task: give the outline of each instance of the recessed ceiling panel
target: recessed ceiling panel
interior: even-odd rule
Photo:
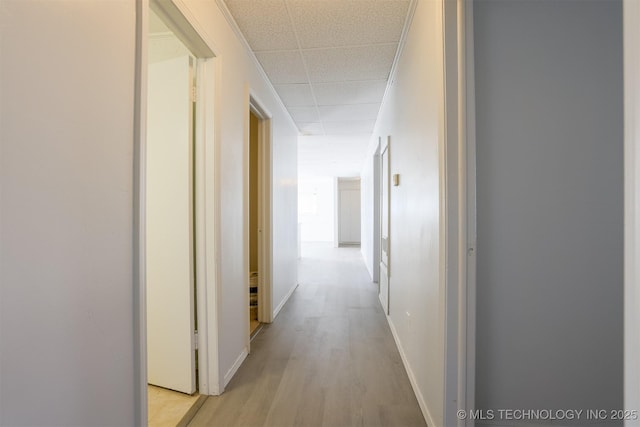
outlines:
[[[410,1],[311,1],[289,0],[288,5],[298,38],[302,49],[325,47],[351,46],[398,42],[400,38]]]
[[[364,156],[387,85],[388,78],[409,13],[417,0],[223,0],[236,23],[300,131],[312,144],[299,145],[300,168],[311,169],[312,163],[318,173],[331,175],[339,171],[343,175],[350,170],[356,175],[362,166]]]
[[[274,84],[287,83],[308,83],[308,80],[301,54],[299,51],[279,51],[277,52],[256,52],[256,56],[268,76],[270,81]]]
[[[307,50],[302,51],[308,68],[310,82],[333,82],[367,80],[387,80],[397,48],[396,44],[384,45]]]
[[[292,24],[289,18],[284,0],[227,0],[226,4],[251,47],[253,51],[278,50],[292,50],[298,48]]]
[[[324,131],[326,135],[336,135],[355,134],[366,133],[370,134],[373,130],[375,125],[375,120],[360,120],[356,121],[330,121],[323,122]]]
[[[316,104],[312,93],[310,84],[281,84],[279,85],[273,85],[286,107],[295,106],[312,106]]]
[[[353,104],[351,105],[345,105],[323,106],[319,106],[320,117],[323,122],[334,121],[357,120],[371,120],[375,121],[377,117],[380,108],[380,104]]]
[[[318,112],[317,107],[314,106],[310,107],[306,107],[289,107],[288,109],[294,121],[299,122],[316,122],[320,121]]]
[[[330,83],[314,83],[313,88],[318,105],[332,105],[349,104],[376,103],[382,100],[387,84],[387,80],[380,80],[376,81],[358,81]]]

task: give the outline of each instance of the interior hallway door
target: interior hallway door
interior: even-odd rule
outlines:
[[[352,179],[342,179],[338,178],[338,227],[339,245],[359,245],[361,242],[361,206],[360,181]]]
[[[381,179],[380,188],[381,194],[380,201],[381,205],[380,214],[381,219],[380,242],[380,286],[379,297],[385,313],[389,315],[389,278],[390,272],[389,263],[390,257],[389,253],[390,247],[389,239],[390,205],[390,170],[389,147],[387,140],[381,148],[380,160],[381,162]]]
[[[184,46],[176,39],[172,42],[165,38],[150,39],[149,49],[148,98],[147,170],[146,201],[147,214],[146,241],[147,329],[148,383],[190,394],[195,392],[195,332],[194,293],[193,172],[192,66],[193,60]]]

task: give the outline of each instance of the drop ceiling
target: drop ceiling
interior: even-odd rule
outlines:
[[[372,133],[410,8],[410,0],[224,0],[225,5],[303,136],[318,136],[319,141],[339,141],[343,144],[349,144],[350,137],[361,147]],[[359,157],[358,168],[362,166],[363,157]],[[314,152],[322,151],[314,147]]]

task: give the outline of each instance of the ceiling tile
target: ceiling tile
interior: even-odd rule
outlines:
[[[360,104],[361,103],[377,103],[382,101],[387,84],[387,80],[380,80],[376,81],[361,81],[330,83],[313,83],[313,89],[318,105]]]
[[[257,52],[256,56],[273,84],[294,83],[308,83],[307,77],[301,55],[299,51],[282,51],[280,52]]]
[[[311,106],[316,104],[309,84],[282,84],[274,86],[283,102],[287,107],[296,106]]]
[[[334,48],[303,51],[309,72],[310,82],[330,82],[364,80],[376,80],[387,79],[396,53],[397,45],[385,45],[343,48]]]
[[[356,121],[327,121],[322,123],[326,134],[328,135],[337,134],[345,134],[368,133],[372,133],[375,125],[375,120],[360,120]]]
[[[312,107],[289,107],[288,109],[294,121],[299,122],[316,122],[320,121],[317,108],[314,106]]]
[[[342,0],[333,1],[288,0],[287,3],[300,44],[301,49],[310,48],[346,46],[398,42],[400,38],[409,6],[409,1],[346,1]]]
[[[253,51],[298,49],[298,45],[284,0],[227,0],[226,4]]]
[[[324,106],[319,107],[320,117],[322,121],[333,121],[356,120],[376,120],[381,105],[379,104],[364,104],[346,105]]]

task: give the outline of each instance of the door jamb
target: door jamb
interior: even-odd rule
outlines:
[[[258,320],[262,323],[271,323],[273,319],[272,301],[273,297],[272,282],[272,226],[271,207],[272,181],[271,177],[272,165],[272,138],[271,123],[272,115],[264,106],[255,93],[248,89],[248,98],[245,123],[246,131],[245,141],[244,178],[246,183],[244,187],[245,215],[244,221],[245,233],[245,245],[244,258],[246,283],[249,283],[249,186],[249,147],[250,111],[259,119],[258,130],[258,175],[259,183],[258,222],[259,232],[258,237],[260,289],[258,293]],[[247,331],[247,350],[250,351],[250,337]],[[248,319],[249,302],[247,298],[246,310]]]
[[[374,282],[379,284],[380,280],[380,258],[381,218],[381,199],[380,195],[381,187],[381,162],[380,158],[381,150],[381,137],[378,137],[378,144],[373,156],[373,223],[373,273],[372,278]]]
[[[640,158],[639,144],[640,122],[637,118],[640,110],[640,86],[636,78],[640,65],[640,45],[638,41],[640,18],[640,5],[634,0],[623,0],[624,74],[624,114],[625,118],[624,155],[624,197],[625,201],[624,226],[624,266],[625,297],[624,302],[624,409],[631,411],[640,409],[640,339],[638,334],[640,327],[640,287],[638,283],[640,276],[640,211],[637,204],[640,199],[640,180],[639,176]],[[640,426],[640,420],[625,420],[625,427]]]
[[[441,199],[443,214],[441,261],[445,293],[445,382],[444,425],[473,426],[474,420],[458,416],[458,411],[469,411],[475,407],[475,339],[476,281],[476,223],[475,116],[473,37],[473,3],[466,0],[457,0],[453,2],[443,1],[444,73],[444,145],[441,159],[442,173]]]
[[[219,394],[222,390],[218,365],[218,316],[219,252],[219,196],[218,161],[216,128],[219,97],[214,89],[219,78],[219,61],[215,60],[219,51],[182,0],[141,0],[136,2],[135,115],[134,161],[133,170],[134,177],[133,246],[136,257],[133,262],[134,286],[134,304],[135,400],[135,416],[137,425],[148,425],[147,398],[146,297],[145,271],[146,267],[146,151],[147,75],[149,8],[154,10],[197,59],[197,80],[196,95],[199,101],[196,105],[196,157],[194,166],[196,170],[196,198],[195,202],[196,242],[199,254],[196,254],[196,272],[198,303],[198,377],[200,394]]]

